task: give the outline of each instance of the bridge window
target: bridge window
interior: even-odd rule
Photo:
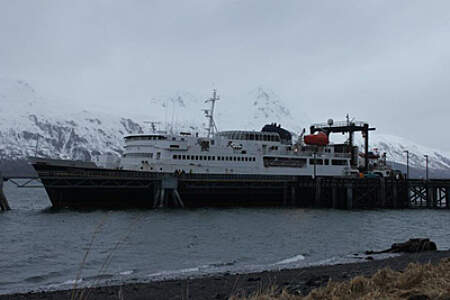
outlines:
[[[347,165],[347,160],[337,160],[333,159],[332,161],[332,165]]]
[[[323,165],[323,160],[321,159],[317,159],[313,160],[315,159],[310,159],[310,165]]]

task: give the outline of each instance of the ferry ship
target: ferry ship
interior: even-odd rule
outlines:
[[[42,158],[31,158],[31,163],[38,174],[54,207],[161,207],[166,207],[169,191],[180,207],[185,205],[191,206],[214,205],[242,205],[270,203],[279,205],[281,198],[283,203],[287,203],[288,188],[292,202],[300,201],[296,193],[300,188],[300,182],[305,182],[311,187],[316,178],[355,177],[360,176],[362,171],[371,172],[372,176],[388,177],[390,172],[387,167],[377,175],[374,168],[384,164],[373,163],[373,155],[368,155],[369,131],[374,130],[367,123],[353,121],[348,118],[342,122],[335,122],[331,119],[326,123],[312,124],[308,135],[305,129],[297,135],[274,123],[264,125],[261,131],[232,130],[228,131],[218,131],[214,118],[215,105],[219,98],[214,90],[212,97],[205,102],[210,103],[210,108],[204,111],[208,120],[207,135],[201,136],[197,133],[181,132],[177,134],[156,131],[152,133],[126,136],[123,154],[121,158],[111,155],[102,155],[94,162],[84,162],[69,160],[54,160]],[[362,132],[364,140],[364,152],[360,153],[358,147],[353,145],[353,136],[355,132]],[[331,133],[348,133],[348,140],[343,143],[330,143]],[[306,198],[315,190],[307,187],[301,194]]]
[[[209,123],[206,136],[201,137],[196,133],[181,132],[177,135],[164,132],[125,136],[124,152],[121,158],[117,159],[113,156],[100,156],[96,163],[103,168],[163,173],[212,174],[280,175],[301,176],[345,176],[355,173],[357,166],[358,148],[348,144],[333,144],[329,142],[329,136],[325,130],[305,136],[305,130],[294,139],[292,133],[275,123],[265,125],[261,131],[247,131],[243,130],[217,131],[214,115],[215,105],[219,98],[215,90],[212,97],[206,101],[212,105],[205,113]]]

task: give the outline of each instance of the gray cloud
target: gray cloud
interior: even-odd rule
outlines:
[[[103,106],[113,110],[141,108],[152,97],[182,90],[208,95],[212,86],[218,87],[226,101],[243,101],[237,97],[259,85],[270,87],[293,107],[307,112],[312,119],[342,118],[348,113],[369,121],[381,131],[402,136],[430,146],[450,150],[448,118],[450,111],[450,67],[450,1],[265,1],[261,0],[243,1],[101,1],[14,1],[0,0],[0,76],[28,80],[36,87],[67,101],[76,100],[85,105]]]

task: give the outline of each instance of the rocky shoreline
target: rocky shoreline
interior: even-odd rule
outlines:
[[[227,299],[231,296],[244,296],[274,287],[285,289],[292,294],[306,294],[315,288],[326,285],[329,280],[338,281],[348,280],[359,275],[368,276],[383,268],[388,267],[394,270],[402,270],[410,263],[438,263],[441,259],[450,257],[450,251],[429,251],[421,253],[410,253],[395,257],[358,263],[332,265],[314,266],[305,268],[244,274],[226,274],[201,278],[142,283],[132,283],[119,286],[108,286],[85,289],[82,296],[78,295],[74,299],[125,299],[129,300],[140,299]],[[33,292],[21,294],[0,295],[0,300],[13,299],[72,299],[72,298],[73,290],[61,290],[63,291]]]

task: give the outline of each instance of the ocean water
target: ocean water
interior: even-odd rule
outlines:
[[[326,264],[359,261],[364,259],[363,251],[388,248],[392,243],[406,240],[413,237],[428,237],[435,241],[440,249],[448,249],[450,245],[450,210],[363,210],[351,211],[324,209],[253,208],[106,211],[108,210],[52,210],[44,189],[20,189],[6,182],[5,193],[13,210],[0,213],[0,294],[37,290],[70,289],[75,285],[84,286],[192,277],[225,272],[246,272],[297,267],[315,264]]]

